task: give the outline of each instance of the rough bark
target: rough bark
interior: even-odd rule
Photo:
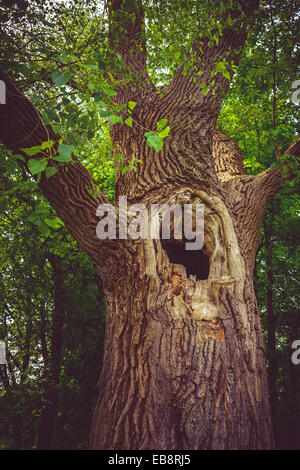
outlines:
[[[208,199],[205,204],[216,212],[211,221],[215,239],[207,249],[210,257],[210,273],[207,280],[198,281],[192,276],[186,277],[183,267],[170,263],[159,241],[147,241],[122,253],[119,269],[120,275],[118,284],[106,289],[107,313],[106,347],[99,387],[100,395],[95,415],[92,437],[92,448],[134,449],[191,449],[272,448],[272,439],[263,343],[260,326],[260,320],[254,293],[252,280],[245,268],[231,220],[225,207],[218,200]]]
[[[274,446],[270,414],[269,397],[261,323],[253,285],[253,270],[260,229],[267,203],[279,188],[283,180],[281,169],[269,170],[257,176],[246,175],[243,168],[241,152],[231,139],[214,129],[222,98],[230,82],[220,74],[215,78],[215,93],[202,94],[196,77],[183,74],[180,66],[162,99],[147,76],[141,3],[115,0],[110,3],[110,41],[113,46],[120,21],[125,21],[115,50],[121,53],[128,72],[140,76],[140,85],[133,94],[122,82],[115,100],[120,103],[133,99],[137,104],[132,113],[133,127],[114,125],[111,134],[113,146],[127,159],[134,156],[143,161],[136,171],[117,175],[116,196],[127,195],[129,204],[140,202],[144,204],[203,203],[205,207],[205,230],[202,254],[195,254],[194,272],[188,271],[187,254],[182,254],[180,264],[175,261],[180,249],[180,243],[171,256],[170,245],[158,240],[138,240],[100,241],[95,236],[97,204],[107,201],[102,194],[95,198],[87,189],[94,183],[79,162],[68,166],[68,173],[62,168],[49,180],[41,179],[41,188],[71,233],[99,267],[107,302],[106,329],[103,364],[99,385],[99,398],[95,412],[91,440],[93,449],[268,449]],[[9,148],[16,152],[54,136],[51,129],[43,125],[35,109],[2,73],[7,85],[7,105],[5,113],[0,108],[0,139]],[[218,45],[211,47],[205,39],[201,49],[196,39],[193,49],[204,72],[209,85],[215,61],[230,57],[236,62],[247,33],[247,24],[257,6],[256,2],[242,1],[242,10],[232,11],[233,27],[225,29]],[[147,146],[144,136],[145,129],[155,130],[157,121],[166,117],[172,130],[159,153]],[[124,13],[126,5],[135,9],[132,24]]]

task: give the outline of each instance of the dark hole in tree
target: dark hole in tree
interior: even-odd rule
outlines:
[[[168,255],[169,259],[172,264],[178,264],[183,265],[186,269],[187,276],[191,275],[195,275],[197,280],[203,280],[208,279],[209,271],[209,257],[201,250],[185,250],[185,243],[175,242],[177,241],[172,241],[164,242],[162,239],[162,246],[166,251]]]

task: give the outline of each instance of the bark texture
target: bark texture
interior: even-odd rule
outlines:
[[[206,81],[209,85],[216,61],[231,58],[236,63],[247,34],[248,23],[252,21],[257,2],[240,1],[241,9],[230,10],[233,25],[224,29],[218,45],[211,46],[208,40],[194,40],[193,53],[198,59],[199,68],[184,75],[180,66],[162,99],[147,74],[143,28],[143,12],[140,2],[113,0],[109,4],[110,26],[109,37],[111,46],[122,55],[127,72],[140,79],[134,92],[122,81],[115,100],[120,104],[133,100],[137,102],[132,114],[133,127],[114,125],[111,131],[113,147],[127,159],[136,158],[143,161],[135,172],[117,173],[116,199],[123,195],[128,196],[128,204],[143,203],[149,208],[151,204],[205,204],[204,245],[201,254],[194,252],[194,263],[189,261],[180,241],[164,243],[160,240],[98,240],[96,236],[96,207],[107,200],[104,195],[93,196],[88,190],[94,183],[79,161],[69,167],[68,173],[61,166],[51,180],[41,179],[41,188],[71,233],[99,267],[107,302],[106,331],[103,365],[99,383],[99,399],[95,410],[91,439],[92,449],[269,449],[274,447],[261,323],[253,283],[253,269],[261,225],[267,203],[279,189],[283,180],[281,169],[269,170],[257,176],[245,175],[240,150],[233,141],[215,128],[222,99],[230,82],[219,73],[215,76],[214,93],[203,94],[199,82]],[[5,112],[0,108],[0,140],[15,152],[50,138],[57,139],[50,128],[44,127],[36,110],[5,76],[1,74],[7,85],[7,106]],[[171,130],[160,153],[146,146],[145,130],[155,130],[157,121],[167,117]],[[299,144],[294,144],[288,153],[299,152]],[[201,69],[201,80],[197,74]]]

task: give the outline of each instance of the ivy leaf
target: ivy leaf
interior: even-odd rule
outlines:
[[[71,74],[70,72],[63,73],[63,72],[58,71],[54,71],[51,75],[52,80],[54,83],[56,85],[60,87],[64,85],[70,80]]]
[[[28,167],[32,175],[42,172],[47,166],[47,161],[45,158],[37,160],[38,159],[30,159],[28,162]]]
[[[133,118],[129,117],[125,120],[125,124],[126,124],[130,127],[132,127],[132,119]]]

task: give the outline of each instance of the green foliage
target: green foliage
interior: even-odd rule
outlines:
[[[170,130],[170,126],[164,126],[166,125],[168,120],[166,119],[161,119],[157,124],[157,132],[152,132],[154,131],[147,132],[144,134],[147,138],[147,143],[150,147],[154,147],[157,152],[158,152],[162,149],[163,145],[163,139],[169,135]]]
[[[80,251],[73,239],[65,230],[62,222],[48,204],[35,183],[31,181],[23,181],[20,170],[13,176],[2,168],[6,160],[0,159],[0,185],[3,190],[0,200],[0,266],[1,270],[0,287],[0,338],[6,342],[8,365],[6,385],[0,380],[0,449],[20,448],[31,449],[36,447],[40,416],[45,405],[44,397],[49,385],[47,366],[51,353],[55,305],[54,301],[55,273],[49,261],[50,253],[62,259],[64,308],[65,321],[62,327],[62,354],[59,387],[58,416],[54,444],[55,448],[88,449],[88,438],[97,392],[97,383],[100,366],[104,327],[104,305],[97,270],[86,255]],[[3,378],[4,368],[0,365],[0,378]]]

